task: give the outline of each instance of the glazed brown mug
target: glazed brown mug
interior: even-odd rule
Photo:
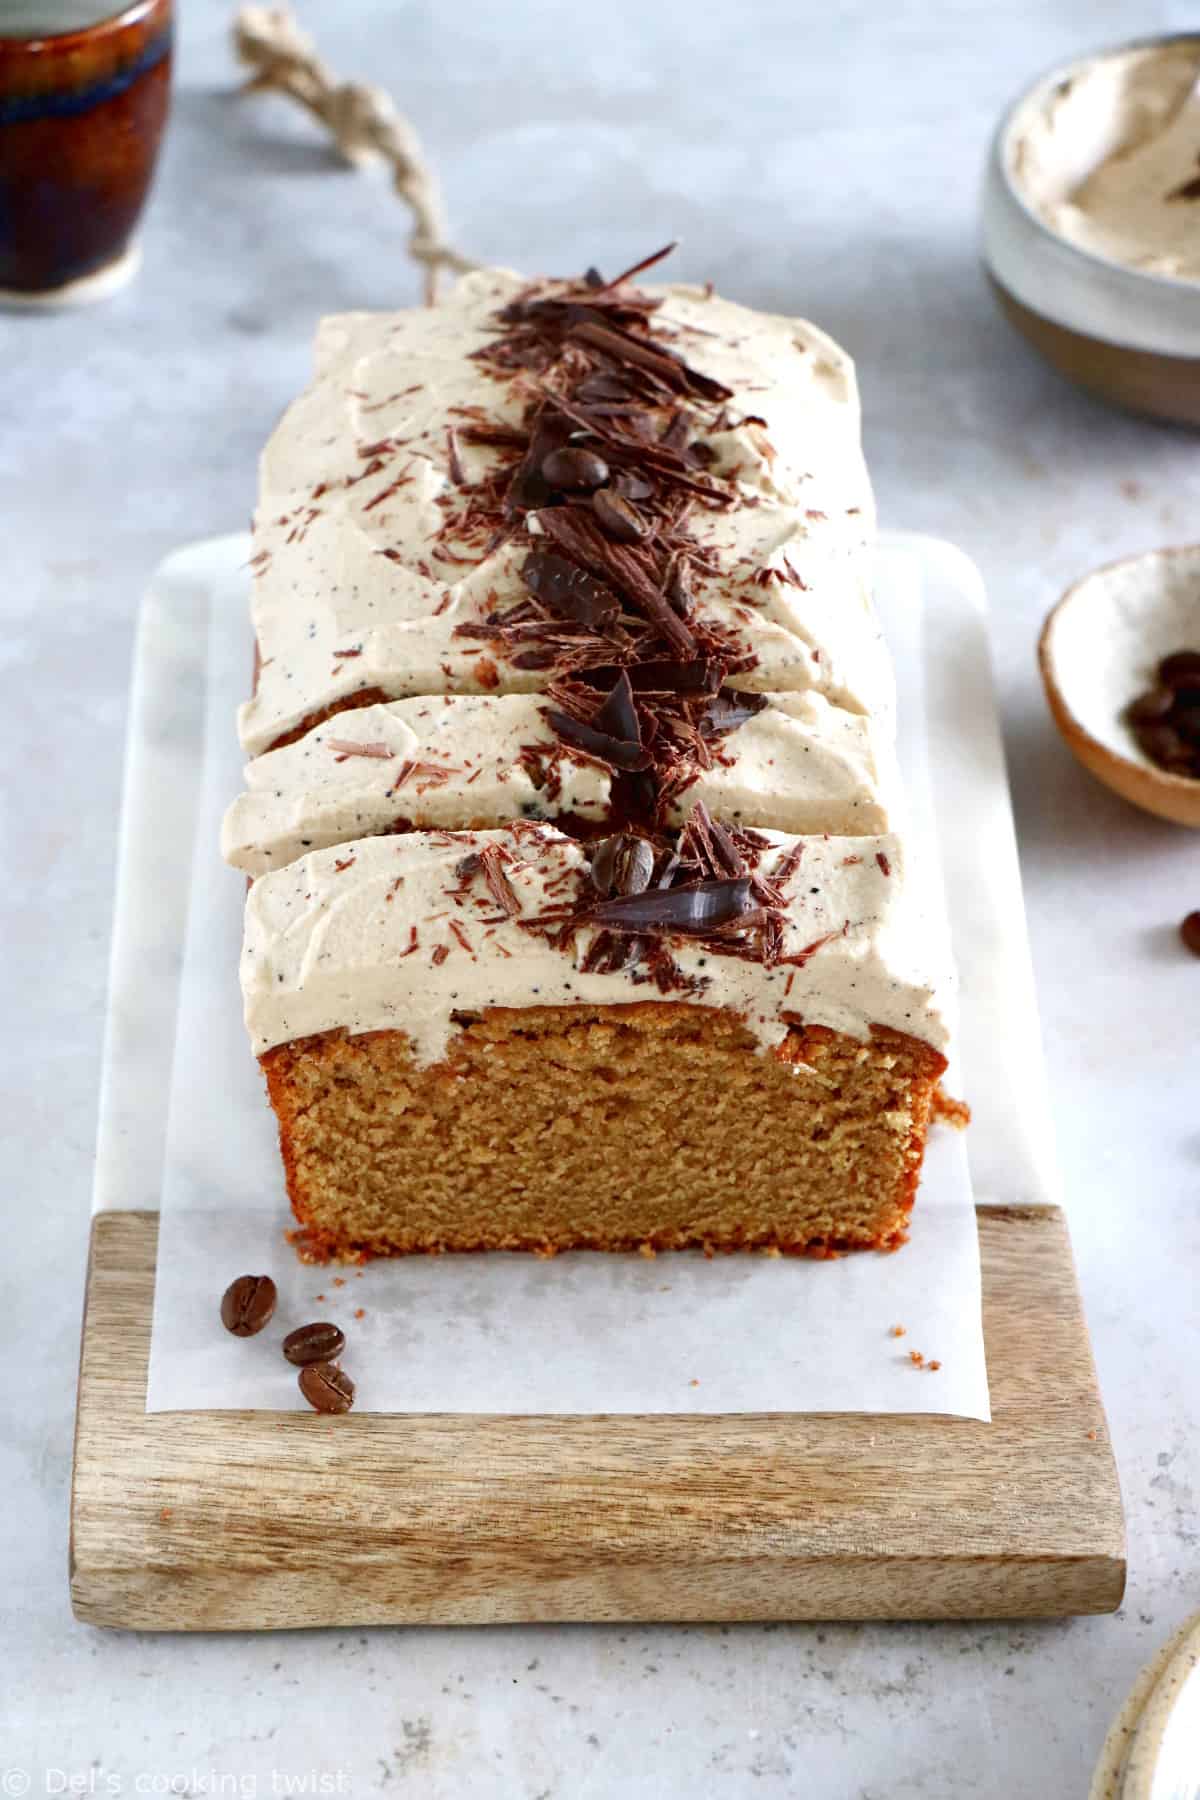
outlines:
[[[18,304],[57,303],[98,297],[120,285],[136,267],[135,231],[151,184],[168,107],[172,41],[172,0],[138,0],[106,16],[104,0],[12,0],[0,6],[0,300]]]

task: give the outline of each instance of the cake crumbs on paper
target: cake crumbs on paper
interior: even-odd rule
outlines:
[[[340,1288],[345,1286],[345,1278],[338,1276],[333,1279],[332,1285],[336,1288]]]
[[[1097,1431],[1094,1428],[1089,1430],[1086,1434],[1087,1439],[1091,1441],[1096,1441],[1098,1437]]]
[[[932,1359],[925,1366],[929,1372],[935,1372],[940,1370],[942,1366],[940,1360]]]
[[[901,1324],[894,1324],[890,1329],[890,1335],[894,1338],[900,1338],[906,1335],[906,1327]]]
[[[956,1130],[964,1130],[971,1122],[971,1108],[967,1102],[947,1094],[939,1083],[933,1094],[932,1115],[933,1120],[944,1122]]]
[[[923,1367],[925,1362],[924,1354],[918,1350],[914,1349],[908,1352],[909,1362],[916,1367]]]
[[[164,1522],[170,1519],[173,1510],[169,1507],[165,1506],[160,1508],[159,1515],[160,1520]]]
[[[689,1382],[689,1387],[698,1387],[700,1384],[699,1378],[692,1378]]]
[[[360,1307],[355,1310],[353,1317],[357,1320],[360,1320],[365,1317],[365,1308]]]
[[[638,1246],[638,1254],[645,1259],[655,1259],[657,1255],[656,1249],[652,1243],[648,1242],[644,1242]]]

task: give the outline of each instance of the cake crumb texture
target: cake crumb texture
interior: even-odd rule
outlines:
[[[793,1026],[778,1050],[762,1055],[736,1014],[666,1002],[636,1003],[617,1007],[552,1006],[494,1010],[464,1023],[445,1062],[417,1069],[402,1032],[326,1033],[280,1045],[261,1058],[280,1131],[290,1197],[307,1259],[471,1250],[776,1249],[786,1254],[831,1255],[850,1248],[891,1248],[903,1240],[914,1198],[934,1093],[946,1061],[931,1045],[880,1027],[867,1043],[822,1027]]]

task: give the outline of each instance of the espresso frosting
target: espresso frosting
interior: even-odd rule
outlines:
[[[443,1061],[462,1016],[497,1008],[574,1004],[618,1005],[663,999],[735,1010],[765,1050],[781,1043],[795,1019],[867,1040],[873,1025],[887,1026],[943,1049],[947,1041],[947,971],[934,963],[931,946],[941,942],[906,875],[902,846],[895,837],[795,838],[767,832],[758,873],[778,880],[785,907],[778,957],[771,965],[680,936],[665,937],[680,980],[666,995],[635,968],[608,972],[584,966],[597,928],[582,924],[565,947],[540,935],[539,920],[587,887],[588,848],[548,825],[490,832],[376,837],[313,853],[254,882],[248,897],[242,968],[246,1021],[256,1052],[327,1030],[403,1032],[419,1067]],[[511,911],[498,906],[493,886],[473,867],[490,848],[502,858]]]
[[[1008,142],[1009,171],[1016,187],[1047,225],[1080,248],[1129,268],[1189,281],[1200,280],[1200,37],[1134,49],[1084,62],[1052,85],[1038,92],[1014,119]]]
[[[566,753],[545,718],[545,703],[532,695],[438,695],[373,705],[334,716],[293,744],[265,754],[248,764],[245,790],[227,811],[221,845],[226,861],[256,877],[312,850],[404,826],[450,828],[499,825],[514,818],[552,819],[565,813],[598,827],[611,817],[613,772],[602,763]],[[723,823],[757,825],[794,833],[825,831],[841,835],[887,831],[896,826],[898,780],[890,737],[867,718],[832,705],[817,693],[771,694],[766,707],[712,747],[711,760],[667,810],[667,823],[680,824],[698,799]]]
[[[474,356],[496,340],[496,312],[526,286],[515,274],[487,271],[464,278],[440,306],[387,315],[352,314],[325,320],[318,337],[315,381],[288,410],[264,452],[255,533],[253,614],[261,661],[256,692],[239,715],[243,746],[257,756],[309,719],[360,691],[393,698],[438,693],[531,692],[548,678],[460,630],[525,598],[520,572],[530,544],[509,540],[487,553],[455,534],[471,486],[496,467],[497,450],[461,430],[482,409],[493,424],[517,429],[529,410],[530,376],[491,369]],[[735,485],[735,503],[720,509],[696,506],[687,522],[699,554],[694,577],[696,617],[719,623],[756,661],[729,681],[760,692],[815,690],[844,708],[885,718],[892,708],[892,674],[867,593],[873,507],[859,444],[859,409],[852,363],[833,342],[808,323],[754,312],[692,287],[647,288],[662,299],[653,327],[691,366],[734,391],[732,404],[697,427],[713,474]],[[537,512],[527,518],[529,536],[538,537]]]

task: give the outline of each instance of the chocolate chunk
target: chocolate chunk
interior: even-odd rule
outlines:
[[[332,1361],[345,1349],[345,1337],[340,1327],[329,1321],[314,1321],[297,1328],[284,1337],[282,1344],[283,1354],[290,1363],[299,1366]]]
[[[1195,684],[1200,686],[1200,651],[1180,650],[1167,656],[1158,664],[1157,675],[1160,684],[1174,690]]]
[[[553,611],[579,623],[602,628],[612,623],[619,613],[619,602],[612,590],[585,570],[553,551],[536,549],[528,555],[522,568],[522,578],[539,600]]]
[[[311,1406],[318,1412],[330,1414],[346,1413],[353,1405],[355,1390],[353,1381],[337,1364],[317,1361],[302,1368],[298,1380],[300,1391]]]
[[[567,446],[550,452],[541,463],[541,474],[551,487],[564,490],[588,490],[602,487],[609,479],[609,465],[596,452],[580,447]]]
[[[715,693],[720,685],[721,666],[717,661],[708,659],[693,659],[681,661],[653,660],[628,666],[628,674],[633,688],[638,692],[699,693]]]
[[[1200,911],[1193,911],[1184,918],[1180,926],[1180,935],[1185,947],[1195,955],[1200,957]]]
[[[674,887],[653,889],[638,895],[619,896],[599,901],[591,908],[587,917],[609,929],[624,932],[658,931],[703,936],[757,909],[751,891],[751,879],[747,877],[693,882]]]
[[[641,725],[628,672],[622,668],[612,689],[603,702],[592,722],[596,728],[620,740],[641,746],[642,738]]]
[[[649,499],[654,493],[653,484],[641,474],[632,470],[619,470],[612,476],[610,485],[616,494],[629,501],[643,501]]]
[[[592,495],[592,508],[601,526],[608,535],[621,543],[636,543],[648,534],[648,524],[631,502],[609,488],[601,488]]]
[[[237,1337],[247,1337],[258,1334],[269,1322],[275,1310],[277,1299],[276,1285],[268,1275],[243,1275],[232,1282],[223,1294],[220,1310],[222,1322],[227,1330]]]

